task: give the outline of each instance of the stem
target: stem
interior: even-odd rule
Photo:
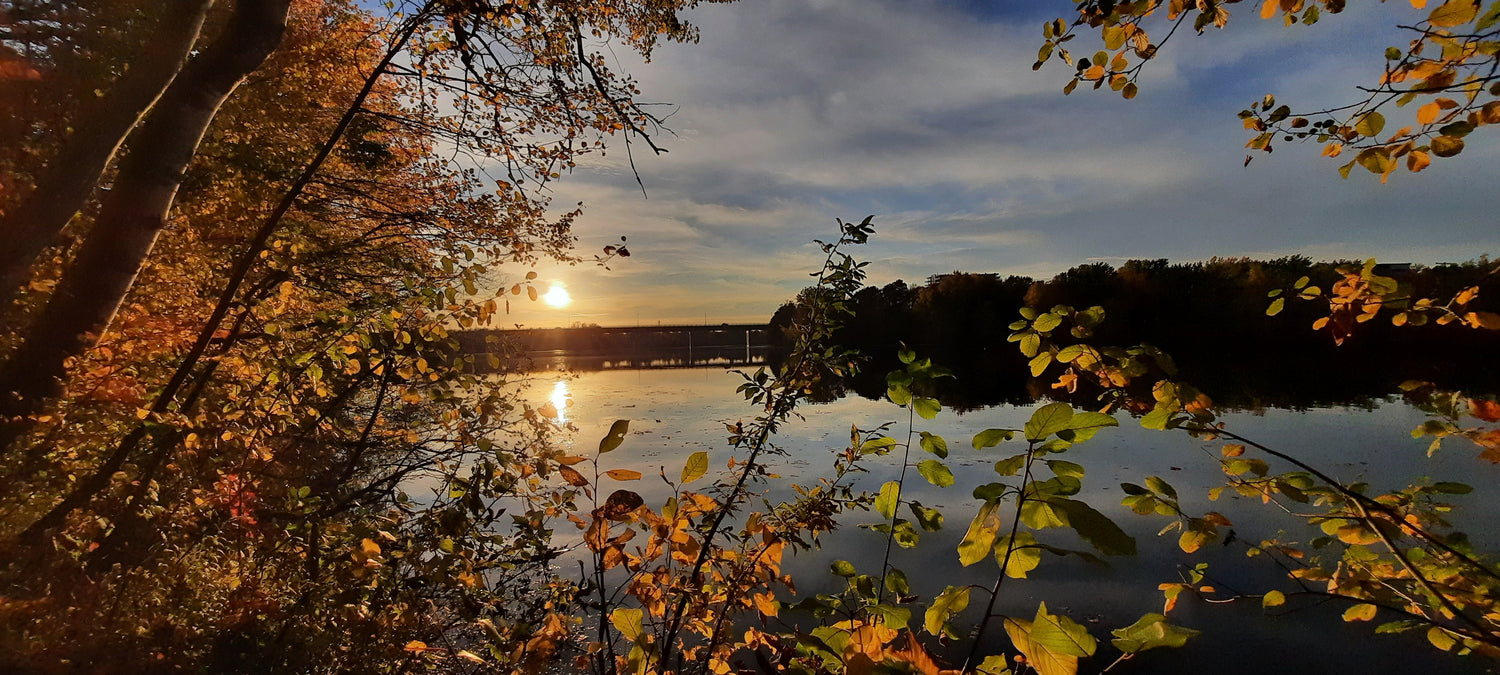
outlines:
[[[1019,528],[1022,508],[1026,498],[1026,488],[1031,482],[1032,466],[1035,455],[1035,444],[1031,442],[1028,446],[1022,481],[1018,494],[1016,509],[1009,535],[1006,553],[1001,564],[1001,572],[997,577],[990,593],[990,598],[983,616],[963,665],[959,671],[967,671],[976,656],[983,634],[994,615],[994,607],[998,599],[998,593],[1006,576],[1005,571],[1016,547],[1015,536]]]
[[[907,406],[908,410],[908,436],[905,444],[901,471],[897,481],[897,498],[890,521],[891,530],[887,534],[885,551],[882,563],[881,584],[877,592],[877,604],[883,601],[883,595],[885,588],[885,579],[890,567],[889,560],[891,555],[894,538],[894,532],[901,502],[901,494],[904,488],[904,479],[909,463],[909,457],[912,437],[914,432],[914,406],[909,402]]]

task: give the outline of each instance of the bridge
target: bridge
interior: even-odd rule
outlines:
[[[769,345],[769,326],[762,324],[720,324],[553,328],[461,331],[457,335],[462,353],[481,354],[494,352],[494,340],[503,341],[536,362],[586,369],[699,367],[714,365],[733,366],[763,364]]]

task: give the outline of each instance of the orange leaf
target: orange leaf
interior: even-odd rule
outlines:
[[[1486,422],[1500,422],[1500,402],[1475,399],[1469,400],[1470,408],[1470,415]]]

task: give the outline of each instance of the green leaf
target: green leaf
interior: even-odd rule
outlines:
[[[1004,654],[986,656],[978,667],[978,672],[982,675],[1012,675],[1008,660]]]
[[[1023,355],[1029,358],[1035,357],[1039,353],[1041,340],[1040,335],[1033,331],[1029,331],[1022,335],[1020,341],[1020,349]]]
[[[1155,430],[1165,430],[1167,427],[1176,411],[1176,405],[1159,405],[1149,413],[1142,417],[1140,425],[1144,428]]]
[[[911,403],[916,414],[924,419],[934,419],[941,409],[941,405],[936,399],[923,397],[915,397]]]
[[[616,420],[612,425],[607,435],[599,442],[599,454],[607,453],[615,449],[621,445],[628,431],[629,420]]]
[[[1018,531],[1013,538],[1008,535],[1000,539],[994,548],[996,562],[1000,565],[1004,574],[1011,578],[1026,578],[1027,573],[1037,568],[1040,564],[1042,551],[1034,535],[1026,531]]]
[[[643,616],[643,611],[639,609],[625,608],[621,607],[613,610],[610,615],[610,623],[629,641],[638,642],[643,634],[642,620]]]
[[[1378,112],[1372,111],[1363,116],[1355,126],[1355,131],[1367,137],[1373,137],[1379,134],[1384,127],[1385,123],[1384,117]]]
[[[986,448],[993,447],[1006,440],[1011,440],[1014,436],[1014,431],[1006,429],[995,429],[991,428],[980,432],[974,436],[971,445],[976,450],[982,450]]]
[[[1062,317],[1052,313],[1046,313],[1038,316],[1032,325],[1037,332],[1046,333],[1058,327],[1062,322]]]
[[[709,461],[707,451],[697,451],[690,455],[681,473],[681,483],[685,485],[697,480],[705,475],[709,466]]]
[[[1111,631],[1116,638],[1111,643],[1124,654],[1133,654],[1156,648],[1181,648],[1189,638],[1199,635],[1199,631],[1167,624],[1165,615],[1151,613],[1143,616],[1131,626]]]
[[[999,474],[1003,476],[1015,476],[1021,471],[1025,464],[1027,453],[1021,453],[1008,458],[997,461],[993,469]]]
[[[900,483],[893,481],[889,481],[882,486],[874,503],[875,508],[884,518],[889,519],[893,518],[899,503]]]
[[[1020,521],[1029,527],[1035,529],[1044,529],[1056,527],[1063,527],[1068,524],[1066,512],[1061,510],[1049,500],[1035,499],[1028,499],[1022,503],[1020,510]]]
[[[899,406],[905,406],[912,400],[912,395],[906,385],[900,384],[892,384],[888,387],[887,394],[888,398],[895,404]]]
[[[986,501],[981,507],[971,523],[962,541],[958,546],[959,559],[963,566],[967,567],[987,557],[992,549],[1001,526],[998,503],[994,501]]]
[[[1045,648],[1049,653],[1078,657],[1092,656],[1096,650],[1097,642],[1084,627],[1074,622],[1065,616],[1048,614],[1044,603],[1040,603],[1032,625],[1030,636],[1032,642]]]
[[[1058,476],[1066,476],[1080,479],[1084,477],[1085,473],[1083,466],[1075,463],[1063,460],[1044,460],[1050,469]]]
[[[907,577],[903,571],[899,569],[892,568],[888,571],[884,581],[886,589],[900,596],[905,596],[912,595]]]
[[[1490,6],[1479,19],[1475,26],[1476,30],[1481,32],[1486,30],[1500,21],[1500,3],[1492,3]]]
[[[918,464],[918,472],[930,483],[939,487],[947,487],[953,485],[955,481],[954,477],[950,469],[940,461],[935,459],[929,459]]]
[[[1285,302],[1285,298],[1278,297],[1270,303],[1265,312],[1267,316],[1275,316],[1281,312],[1284,308]]]
[[[1089,411],[1075,413],[1068,421],[1066,428],[1057,432],[1058,438],[1075,443],[1082,443],[1092,438],[1101,428],[1118,426],[1118,421],[1110,415]]]
[[[1078,668],[1078,657],[1052,652],[1032,638],[1034,622],[1006,617],[1003,620],[1003,626],[1012,643],[1026,658],[1026,664],[1041,675],[1076,675]]]
[[[945,439],[940,436],[923,431],[920,435],[920,445],[924,450],[941,458],[945,458],[949,455],[948,446]]]
[[[1174,500],[1178,498],[1178,494],[1173,487],[1160,477],[1152,475],[1146,479],[1146,485],[1153,491],[1158,494],[1164,495]]]
[[[873,609],[876,615],[880,616],[885,625],[894,629],[902,629],[908,627],[911,617],[911,610],[904,607],[900,607],[886,603],[882,603],[875,606]]]
[[[908,507],[912,512],[917,521],[918,525],[924,530],[929,531],[937,531],[941,529],[944,521],[942,513],[936,509],[926,507],[917,502],[913,501],[908,503]]]
[[[1040,441],[1057,432],[1069,428],[1069,422],[1073,416],[1073,410],[1067,403],[1056,402],[1038,408],[1024,426],[1025,437],[1030,441]]]
[[[877,436],[868,439],[861,443],[859,450],[860,454],[865,454],[874,453],[897,445],[897,441],[892,438],[884,436]]]
[[[952,616],[966,608],[969,601],[969,586],[955,587],[949,586],[935,598],[924,616],[924,629],[932,635],[941,635]]]
[[[1436,492],[1448,494],[1466,494],[1473,491],[1473,487],[1463,483],[1453,482],[1436,482],[1432,487]]]
[[[1049,352],[1041,352],[1029,361],[1029,368],[1030,374],[1034,377],[1039,377],[1049,367],[1053,360],[1053,355]]]
[[[844,560],[835,560],[830,566],[831,572],[837,576],[845,578],[852,578],[857,572],[853,564]]]

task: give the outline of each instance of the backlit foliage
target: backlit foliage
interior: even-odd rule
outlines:
[[[1384,49],[1385,68],[1379,80],[1358,87],[1351,103],[1326,110],[1298,112],[1269,94],[1240,113],[1246,129],[1255,134],[1245,147],[1270,153],[1278,142],[1317,142],[1324,157],[1353,156],[1338,169],[1345,178],[1356,165],[1385,180],[1401,167],[1412,173],[1423,171],[1436,158],[1450,158],[1464,151],[1465,137],[1480,127],[1500,122],[1500,81],[1494,76],[1500,61],[1500,2],[1476,0],[1409,0],[1416,17],[1392,19],[1410,35],[1407,44],[1395,46],[1370,45],[1371,51]],[[1255,10],[1262,19],[1309,26],[1344,10],[1345,0],[1261,0],[1257,3],[1234,0],[1075,0],[1077,14],[1071,19],[1061,18],[1045,23],[1036,69],[1055,55],[1076,71],[1063,92],[1070,93],[1081,83],[1110,88],[1129,100],[1137,95],[1139,73],[1179,31],[1190,28],[1197,33],[1224,27],[1231,19],[1231,7]],[[1067,45],[1081,34],[1096,34],[1105,48],[1091,55],[1073,56]],[[1393,0],[1389,11],[1394,15],[1403,2]],[[1386,116],[1402,121],[1387,125]]]

